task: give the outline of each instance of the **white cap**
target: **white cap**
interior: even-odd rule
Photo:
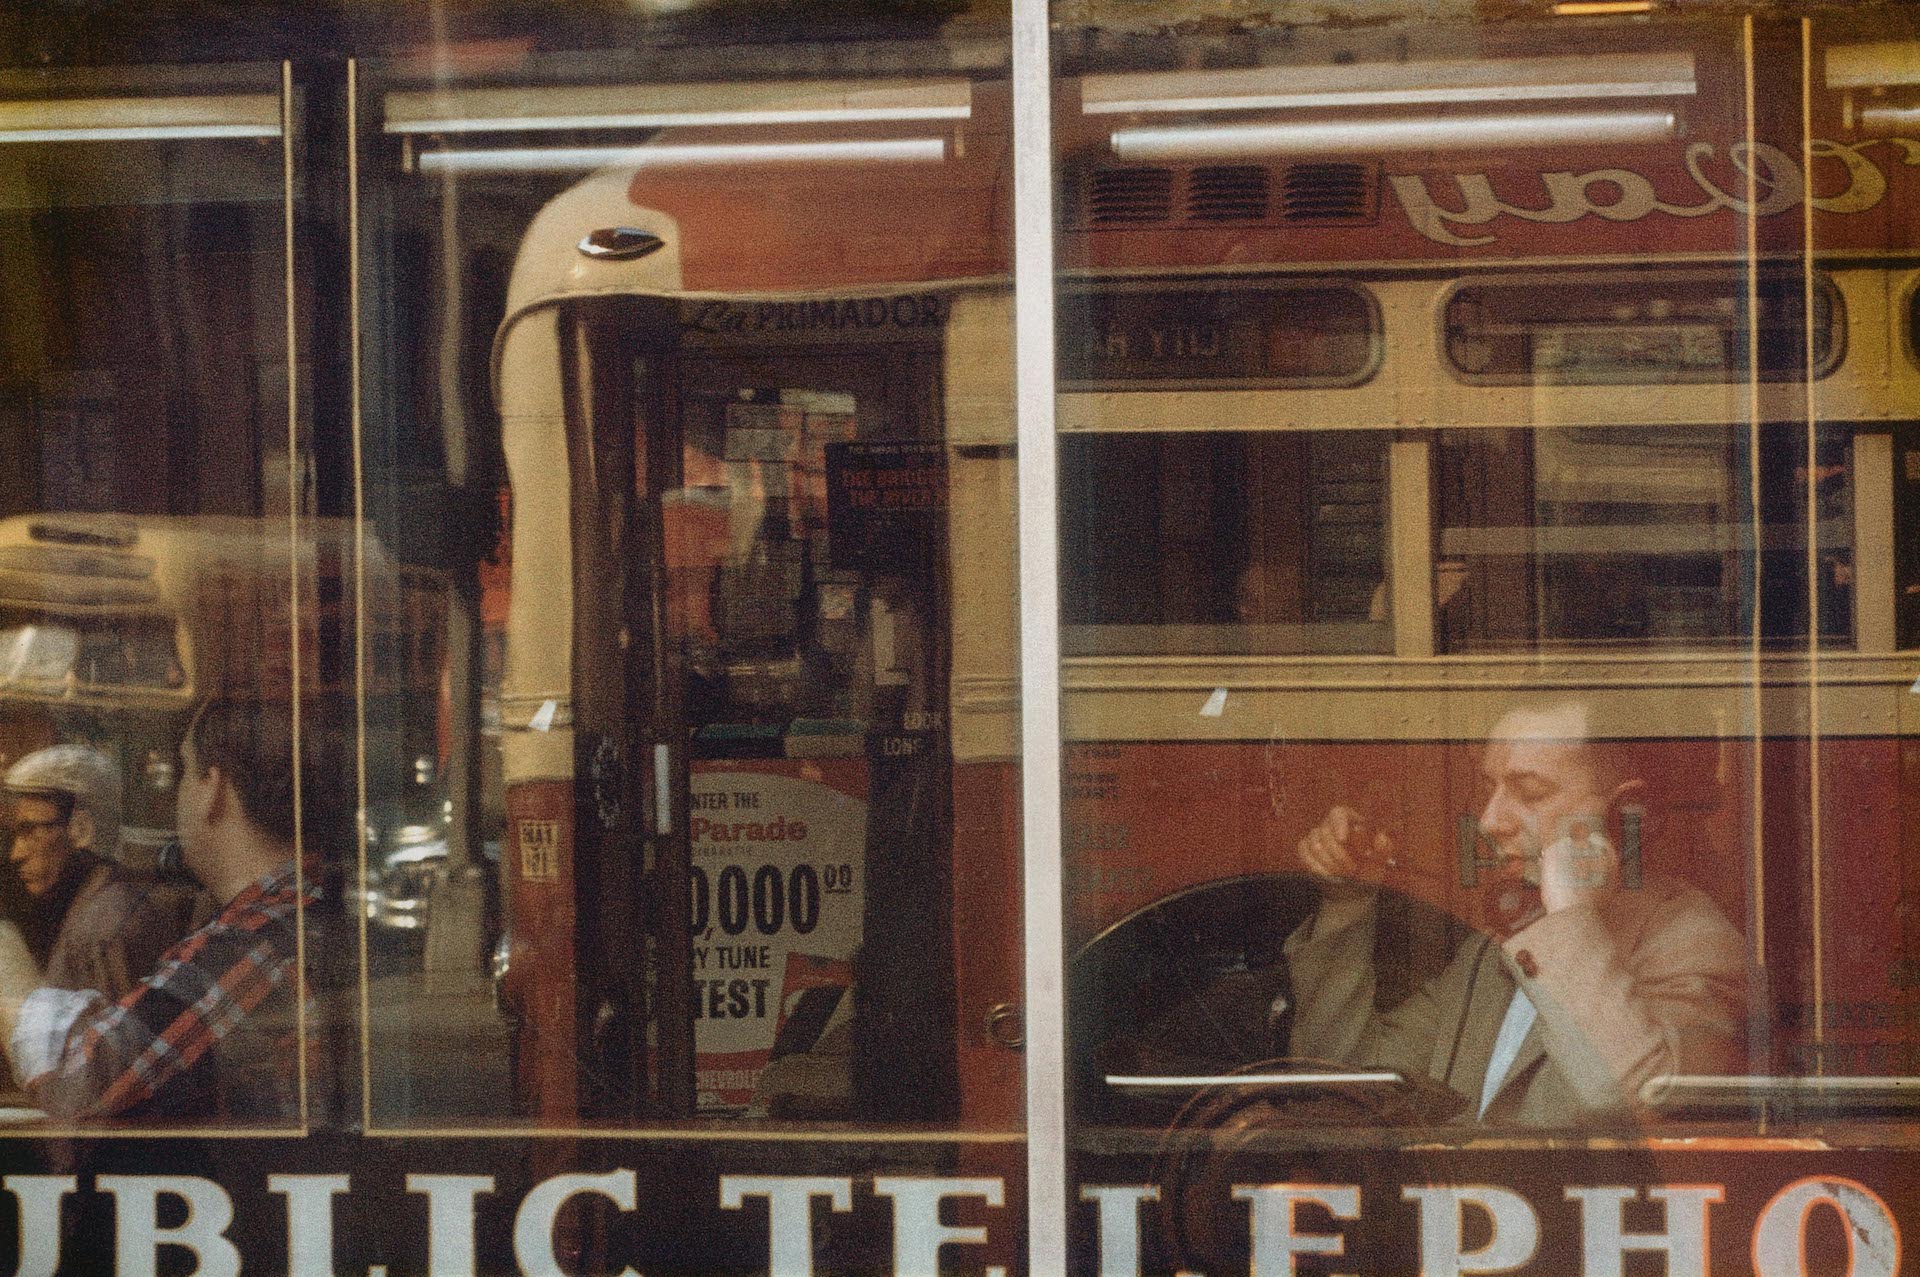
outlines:
[[[89,844],[96,853],[110,857],[116,855],[121,834],[122,782],[119,768],[107,755],[86,745],[64,744],[38,750],[17,761],[6,773],[3,786],[11,793],[36,796],[62,796],[70,799],[75,810],[88,815],[94,832]]]

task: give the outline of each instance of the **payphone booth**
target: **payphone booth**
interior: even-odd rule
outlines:
[[[940,1121],[958,1112],[954,835],[956,647],[1006,654],[1012,583],[986,589],[967,568],[966,527],[1011,515],[1005,488],[1007,302],[982,161],[949,141],[904,161],[877,139],[867,153],[797,171],[750,158],[737,167],[607,169],[550,203],[527,233],[495,351],[512,490],[514,562],[502,707],[511,932],[505,990],[520,1023],[519,1090],[527,1113],[563,1123],[735,1115],[871,1121]],[[905,256],[894,218],[908,208],[938,210]],[[1014,809],[1010,731],[992,770]],[[997,328],[999,359],[950,337]],[[987,477],[968,488],[954,465]]]

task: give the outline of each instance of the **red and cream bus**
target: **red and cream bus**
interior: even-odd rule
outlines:
[[[445,580],[432,570],[396,564],[377,538],[358,540],[346,519],[279,521],[239,517],[50,513],[0,519],[0,755],[10,761],[48,743],[81,741],[109,751],[123,769],[123,858],[143,866],[172,834],[179,739],[195,706],[214,693],[251,697],[299,685],[310,695],[368,696],[370,735],[375,810],[419,797],[439,773]],[[356,616],[364,617],[366,663],[356,653]]]
[[[1264,65],[1137,71],[1069,41],[1054,102],[1067,931],[1092,1000],[1067,1006],[1075,1054],[1127,1037],[1204,981],[1278,961],[1284,910],[1312,903],[1293,847],[1332,805],[1356,806],[1399,842],[1385,881],[1407,908],[1381,967],[1430,972],[1485,910],[1478,753],[1499,706],[1532,691],[1603,707],[1646,784],[1624,821],[1624,875],[1678,875],[1708,894],[1749,946],[1748,1067],[1735,1135],[1757,1137],[1786,1093],[1841,1121],[1847,1085],[1884,1101],[1916,1052],[1914,647],[1920,644],[1920,365],[1915,348],[1920,142],[1906,98],[1920,54],[1895,31],[1668,17],[1641,25],[1441,31],[1428,49],[1329,31]],[[1000,85],[963,80],[755,87],[770,125],[668,129],[549,203],[524,238],[494,359],[513,493],[513,563],[502,710],[514,1006],[523,1104],[550,1122],[765,1115],[1001,1132],[1020,1127],[1021,934],[1009,117]],[[1263,1055],[1193,1023],[1192,1045],[1222,1070]],[[854,131],[801,122],[826,99],[878,107]]]

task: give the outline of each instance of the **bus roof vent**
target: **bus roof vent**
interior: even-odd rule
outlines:
[[[1090,173],[1086,183],[1085,218],[1089,226],[1137,225],[1169,221],[1172,212],[1173,174],[1169,169],[1153,167],[1098,168]]]
[[[1281,182],[1281,219],[1290,222],[1371,222],[1376,216],[1377,183],[1373,166],[1357,163],[1328,162],[1295,164],[1287,168]]]
[[[1272,173],[1267,167],[1247,165],[1229,166],[1200,166],[1191,170],[1188,180],[1188,216],[1194,220],[1206,222],[1258,222],[1268,218],[1271,202]]]

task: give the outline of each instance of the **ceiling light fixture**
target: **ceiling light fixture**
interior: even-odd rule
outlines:
[[[1112,150],[1122,160],[1169,161],[1268,155],[1303,156],[1410,151],[1446,151],[1661,142],[1676,136],[1679,122],[1673,111],[1649,109],[1568,113],[1525,112],[1437,117],[1254,122],[1116,129],[1111,136]]]
[[[945,160],[950,150],[946,138],[928,137],[903,139],[642,145],[627,147],[528,148],[423,151],[417,159],[418,171],[428,174],[499,174],[545,172],[578,172],[618,166],[639,168],[858,163],[930,163]]]
[[[192,97],[24,100],[0,103],[0,143],[31,143],[278,138],[281,134],[279,97],[269,94]]]
[[[383,130],[390,134],[428,134],[946,120],[967,120],[972,115],[972,84],[964,80],[892,80],[626,86],[570,86],[542,88],[402,91],[385,96]]]
[[[1083,112],[1091,115],[1243,110],[1282,110],[1682,96],[1698,92],[1693,59],[1687,52],[1640,55],[1607,54],[1487,60],[1265,67],[1224,70],[1138,73],[1088,77],[1082,88]]]
[[[1637,14],[1652,12],[1658,7],[1655,0],[1561,0],[1552,7],[1555,16],[1592,16]]]

